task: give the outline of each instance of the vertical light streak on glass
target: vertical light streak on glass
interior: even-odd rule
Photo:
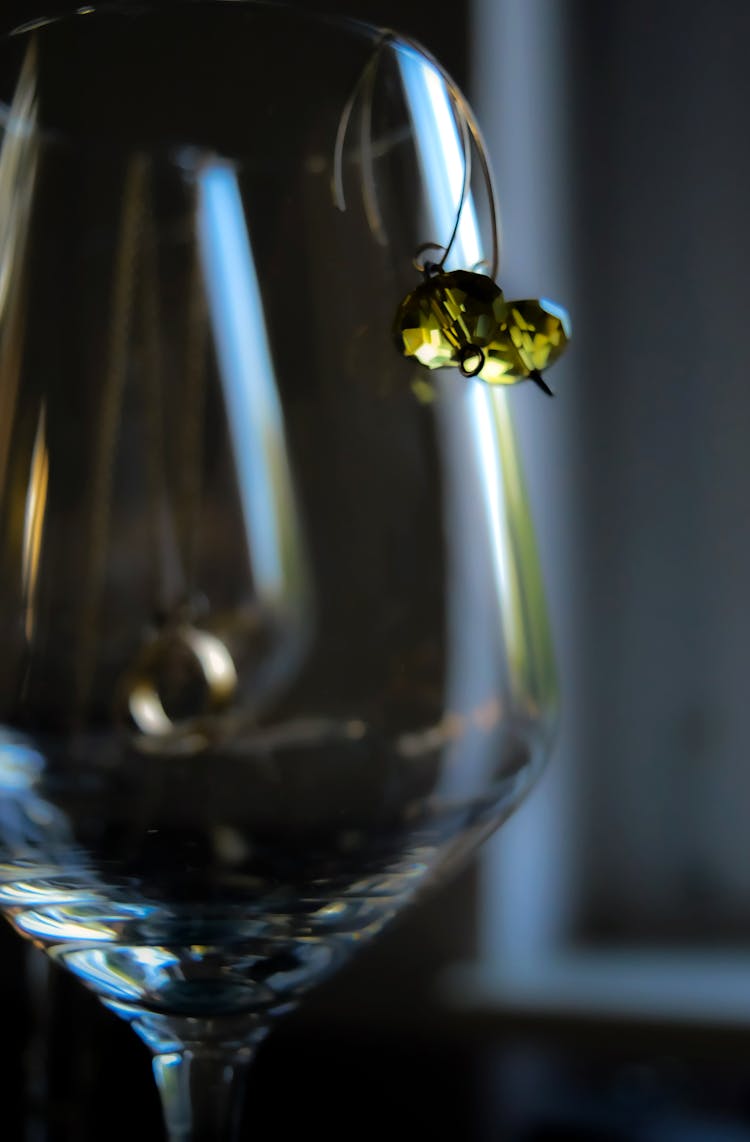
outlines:
[[[235,170],[225,163],[213,162],[198,170],[198,227],[201,257],[232,443],[252,569],[259,602],[273,610],[301,611],[305,588],[305,563],[283,428],[283,417],[265,324],[262,298]]]
[[[563,713],[553,761],[544,783],[484,851],[480,915],[482,956],[488,967],[501,962],[506,970],[523,970],[551,952],[570,930],[577,909],[576,892],[582,879],[577,873],[575,848],[581,830],[576,814],[576,769],[581,751],[581,726],[587,702],[581,688],[579,642],[585,623],[578,598],[575,564],[581,550],[581,511],[574,491],[576,439],[580,423],[581,386],[565,386],[565,375],[572,362],[569,358],[554,368],[554,384],[560,395],[554,402],[541,399],[528,387],[513,396],[513,424],[520,443],[547,575],[547,591],[562,668]],[[570,81],[566,23],[574,19],[573,7],[564,0],[473,0],[472,95],[491,151],[498,161],[500,203],[514,225],[505,246],[503,277],[521,297],[546,292],[566,303],[575,296],[570,267],[569,228]],[[530,670],[538,660],[537,640],[550,635],[538,627],[530,631]]]
[[[447,688],[450,711],[467,712],[475,705],[495,697],[503,658],[493,640],[486,638],[487,625],[497,625],[497,644],[505,643],[507,651],[507,696],[520,697],[525,677],[525,630],[513,579],[511,538],[507,516],[507,481],[517,479],[515,448],[502,457],[498,425],[506,425],[512,439],[505,394],[478,381],[464,379],[457,371],[446,371],[440,380],[444,399],[436,403],[448,473],[445,530],[450,542],[449,561],[448,621],[451,646]],[[422,176],[428,191],[425,202],[425,241],[447,242],[454,225],[465,173],[463,143],[446,86],[435,68],[413,51],[399,52],[399,65],[409,108]],[[451,752],[462,748],[460,741],[450,748],[441,788],[444,795],[465,795],[486,783],[486,767],[493,762],[497,744],[488,736],[483,749],[477,740],[457,765],[451,764]],[[474,202],[470,194],[465,201],[448,265],[467,268],[481,261],[485,256]],[[478,586],[474,566],[488,567],[487,581]]]
[[[520,453],[507,401],[493,401],[493,412],[504,494],[502,501],[505,526],[506,576],[512,600],[508,607],[508,621],[513,621],[513,632],[508,636],[509,652],[514,659],[512,676],[531,713],[551,714],[557,704],[557,683],[555,661],[543,580],[532,515],[527,495]]]
[[[32,642],[36,621],[36,607],[39,569],[41,556],[47,498],[49,471],[49,459],[46,441],[46,410],[42,404],[32,454],[25,508],[22,547],[22,591],[25,613],[24,624],[27,641]]]
[[[454,228],[465,178],[465,158],[463,144],[445,82],[432,64],[412,49],[403,48],[398,51],[398,61],[412,121],[423,182],[428,191],[431,216],[424,218],[428,228],[423,241],[432,241],[446,245]],[[484,256],[474,203],[469,195],[464,203],[454,245],[447,261],[448,267],[470,268],[482,260]]]
[[[4,481],[14,424],[23,339],[21,331],[24,321],[23,289],[26,261],[24,254],[33,203],[33,191],[36,179],[38,151],[37,119],[38,115],[36,41],[32,38],[29,44],[10,108],[0,107],[0,133],[2,140],[0,151],[0,489]]]
[[[515,560],[510,515],[514,506],[522,511],[525,507],[513,438],[513,431],[505,399],[493,401],[493,392],[482,389],[481,382],[473,381],[468,396],[468,403],[474,423],[474,436],[478,453],[480,481],[490,552],[502,618],[502,626],[508,658],[511,697],[520,703],[525,696],[526,670],[526,640],[528,633],[525,628],[518,567]]]

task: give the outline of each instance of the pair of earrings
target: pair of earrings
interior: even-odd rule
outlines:
[[[341,210],[345,209],[342,174],[343,147],[355,101],[364,87],[363,144],[363,193],[373,232],[383,240],[371,167],[364,162],[370,146],[369,134],[375,79],[382,51],[389,45],[415,52],[439,73],[445,85],[463,145],[464,177],[453,229],[446,246],[426,242],[417,253],[418,257],[427,249],[442,251],[439,262],[414,262],[424,280],[399,303],[393,329],[397,350],[429,370],[455,366],[465,378],[476,377],[492,385],[511,385],[524,380],[534,381],[547,395],[553,395],[542,373],[560,357],[570,339],[570,322],[565,309],[546,299],[507,301],[496,280],[499,256],[498,228],[492,175],[482,135],[466,100],[444,69],[417,42],[385,31],[346,105],[339,122],[334,159],[334,199]],[[481,167],[489,206],[492,255],[490,274],[463,269],[446,270],[445,265],[458,233],[462,212],[469,196],[471,180],[472,142]]]
[[[545,299],[506,301],[501,289],[491,277],[475,272],[462,270],[446,271],[439,266],[427,263],[423,269],[424,281],[403,299],[398,308],[394,324],[394,338],[399,352],[431,370],[455,365],[464,377],[477,377],[490,384],[511,385],[526,379],[532,380],[548,395],[553,395],[542,374],[564,351],[570,336],[568,315],[563,308]]]

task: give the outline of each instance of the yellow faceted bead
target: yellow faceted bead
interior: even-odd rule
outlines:
[[[566,310],[545,298],[507,302],[507,316],[499,337],[485,349],[486,361],[478,376],[489,384],[514,384],[534,374],[539,375],[559,358],[566,347],[570,336],[570,323]]]
[[[542,372],[556,361],[567,346],[571,333],[569,317],[565,309],[546,299],[515,301],[509,305],[508,330],[512,341],[525,368],[526,374],[535,371]]]
[[[513,385],[526,378],[529,372],[519,354],[512,339],[508,325],[504,323],[493,340],[486,346],[484,364],[477,375],[487,383],[493,384]]]
[[[431,370],[456,365],[466,377],[477,377],[490,384],[512,385],[526,379],[532,379],[547,392],[551,392],[542,377],[542,371],[555,362],[567,345],[570,335],[569,319],[565,310],[546,299],[506,302],[498,285],[486,275],[460,270],[447,272],[440,271],[428,276],[399,306],[394,323],[394,337],[399,351]]]
[[[500,337],[502,325],[508,317],[502,291],[488,276],[467,271],[439,272],[428,278],[403,300],[397,312],[394,324],[394,336],[398,350],[407,357],[413,357],[430,370],[451,365],[458,366],[468,375],[477,375],[486,361],[484,348]]]

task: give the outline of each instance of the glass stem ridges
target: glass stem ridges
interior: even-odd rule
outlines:
[[[194,1051],[187,1049],[155,1055],[152,1064],[156,1083],[160,1093],[169,1142],[218,1142],[236,1137],[242,1106],[245,1076],[253,1057],[253,1048],[245,1047],[232,1052],[223,1048],[216,1051],[204,1048]]]
[[[239,1018],[234,1029],[230,1021],[222,1029],[220,1038],[216,1039],[212,1020],[180,1019],[144,1013],[131,1024],[153,1053],[152,1067],[161,1102],[168,1142],[230,1142],[238,1136],[242,1117],[246,1075],[268,1030],[268,1021],[262,1017],[254,1019]]]
[[[464,95],[437,61],[415,41],[385,29],[341,113],[335,144],[332,187],[335,205],[342,211],[346,209],[343,181],[343,151],[356,104],[360,103],[360,145],[363,205],[370,229],[377,243],[387,245],[387,237],[377,199],[374,171],[372,118],[377,74],[383,52],[389,47],[414,52],[438,73],[445,87],[459,134],[464,166],[462,182],[451,233],[445,245],[432,240],[421,243],[414,257],[414,266],[422,276],[422,283],[405,297],[397,308],[393,333],[398,351],[430,369],[456,366],[464,377],[477,377],[491,384],[511,384],[530,379],[548,395],[554,395],[541,374],[565,350],[570,334],[567,312],[547,300],[506,301],[496,281],[499,262],[498,214],[491,167],[480,128]],[[478,157],[488,202],[491,243],[490,274],[478,272],[482,262],[469,269],[448,271],[445,267],[457,237],[464,208],[470,199],[473,151]],[[429,251],[435,251],[436,260],[422,258]]]

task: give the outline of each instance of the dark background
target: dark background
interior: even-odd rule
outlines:
[[[307,0],[293,0],[288,6],[318,12],[339,13],[370,21],[379,26],[391,27],[406,32],[419,39],[445,61],[459,80],[465,78],[467,62],[468,9],[463,0],[449,5],[433,4],[429,9],[414,0],[358,0],[331,0],[321,3],[311,3]],[[11,29],[40,15],[55,15],[75,9],[76,5],[53,0],[38,4],[23,0],[6,0],[0,21],[3,30]],[[153,6],[164,8],[179,7],[179,2],[157,1]],[[132,0],[124,0],[125,6]]]

